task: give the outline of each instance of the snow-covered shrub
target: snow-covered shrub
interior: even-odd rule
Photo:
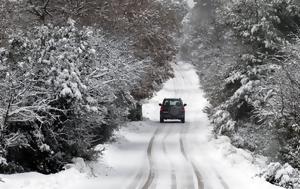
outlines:
[[[180,31],[180,25],[183,18],[187,11],[186,1],[182,0],[151,1],[145,0],[134,1],[128,0],[105,0],[101,1],[95,0],[73,2],[66,0],[56,0],[46,1],[34,0],[32,1],[22,1],[20,6],[25,8],[27,11],[19,11],[20,17],[25,18],[29,18],[25,21],[21,21],[27,25],[45,23],[51,23],[54,25],[64,25],[69,17],[73,18],[80,27],[85,26],[90,26],[100,28],[105,34],[104,38],[108,37],[113,43],[120,42],[128,43],[128,51],[134,51],[134,56],[141,60],[150,59],[150,66],[146,70],[143,78],[131,93],[137,99],[147,98],[159,87],[162,82],[172,76],[172,71],[169,65],[170,60],[173,60],[177,50],[176,36]]]
[[[216,112],[211,115],[210,114],[210,118],[212,122],[215,126],[214,131],[219,134],[223,134],[227,132],[231,132],[235,130],[236,122],[232,120],[232,119],[229,112],[225,110],[217,110]]]
[[[299,59],[295,52],[299,51],[299,42],[293,38],[299,34],[300,14],[299,2],[292,0],[251,0],[231,1],[213,0],[213,7],[199,1],[191,12],[185,28],[187,34],[184,39],[182,50],[183,57],[192,61],[199,70],[199,74],[202,86],[211,105],[208,112],[211,120],[215,126],[215,132],[228,135],[238,140],[242,137],[245,142],[236,142],[240,147],[244,147],[266,155],[271,155],[275,160],[279,159],[290,164],[295,167],[299,167],[299,97]],[[247,145],[255,139],[254,145]]]
[[[300,118],[299,114],[300,110],[299,98],[300,92],[299,88],[300,74],[299,76],[300,69],[299,65],[300,59],[300,41],[297,36],[294,43],[285,45],[281,51],[281,55],[279,59],[275,59],[272,61],[277,62],[277,67],[269,80],[269,97],[264,104],[257,108],[259,118],[264,121],[264,123],[271,125],[278,130],[278,133],[282,136],[278,138],[282,144],[281,156],[284,161],[288,161],[293,166],[299,168],[300,158],[299,142],[300,136]]]
[[[42,22],[64,23],[70,16],[74,19],[81,25],[87,25],[89,26],[98,25],[109,33],[115,33],[122,36],[130,37],[134,44],[133,46],[136,52],[136,55],[143,58],[150,56],[157,63],[162,65],[169,62],[173,57],[176,52],[176,45],[173,38],[174,34],[179,32],[181,21],[186,13],[187,7],[185,0],[171,0],[159,1],[139,0],[138,2],[129,0],[105,0],[101,1],[95,0],[89,0],[89,2],[81,1],[74,3],[67,0],[51,0],[46,5],[44,1],[36,0],[31,1],[27,1],[24,6],[28,7],[28,13],[32,14]]]
[[[248,117],[253,116],[252,111],[262,106],[272,94],[271,87],[266,86],[271,84],[268,77],[275,70],[271,67],[275,64],[270,64],[269,57],[275,54],[280,50],[282,45],[286,44],[290,39],[288,35],[297,32],[297,25],[300,24],[300,10],[298,6],[294,1],[280,0],[263,1],[247,0],[235,1],[219,8],[216,20],[217,24],[224,25],[234,32],[236,38],[243,43],[238,45],[247,47],[249,49],[239,54],[238,64],[231,68],[232,70],[226,78],[228,88],[224,90],[235,90],[225,103],[229,109],[227,109],[231,114],[235,120],[242,118],[233,111],[241,112],[245,112]],[[228,82],[240,84],[238,88],[228,85]]]
[[[86,28],[78,29],[70,19],[68,25],[63,27],[48,25],[33,28],[30,32],[20,32],[10,37],[10,47],[6,50],[1,48],[1,74],[1,86],[2,86],[0,103],[1,123],[1,156],[8,157],[8,164],[14,161],[24,166],[25,170],[37,170],[45,173],[54,172],[62,168],[65,163],[71,161],[72,157],[82,157],[86,159],[92,159],[96,154],[92,146],[108,139],[119,120],[125,119],[130,109],[134,105],[135,101],[130,94],[131,90],[141,82],[148,61],[138,60],[130,53],[127,41],[121,42],[113,41],[108,38],[104,39],[102,32]],[[33,159],[27,160],[21,158],[26,154],[32,154]]]
[[[0,51],[0,88],[0,123],[0,157],[4,157],[8,164],[0,168],[0,172],[7,172],[35,170],[45,173],[55,172],[59,170],[74,157],[81,157],[85,159],[93,159],[96,155],[92,147],[100,142],[106,141],[120,121],[124,121],[136,106],[138,100],[148,97],[159,87],[161,83],[172,75],[168,62],[173,59],[177,49],[174,36],[179,32],[179,26],[186,9],[184,1],[166,1],[162,2],[142,0],[137,3],[133,1],[101,1],[93,0],[88,2],[78,1],[76,5],[72,2],[63,0],[39,1],[17,1],[28,11],[21,11],[20,7],[15,10],[21,18],[20,21],[26,30],[11,30],[7,48]],[[22,158],[30,155],[32,159]]]
[[[240,1],[235,1],[223,10],[221,16],[220,20],[224,20],[224,22],[230,25],[234,30],[236,34],[242,39],[244,43],[249,43],[255,47],[255,51],[259,53],[267,51],[271,53],[281,48],[277,45],[284,43],[288,34],[297,32],[297,27],[300,23],[300,9],[295,0],[263,0],[259,1],[253,0],[242,0]],[[253,54],[253,57],[257,57],[257,54]],[[258,59],[258,62],[262,61]]]
[[[46,25],[34,28],[29,32],[24,33],[22,32],[11,36],[9,49],[2,53],[1,64],[5,69],[6,76],[1,79],[2,89],[0,93],[2,97],[1,102],[1,116],[4,120],[1,122],[2,146],[3,155],[7,157],[8,163],[13,162],[20,163],[25,169],[34,169],[45,173],[54,172],[61,168],[65,161],[69,161],[72,156],[86,156],[92,159],[93,153],[90,152],[92,136],[89,129],[90,125],[94,120],[86,122],[79,122],[78,119],[83,119],[88,120],[87,115],[99,114],[97,104],[88,101],[89,95],[87,77],[94,69],[96,65],[95,53],[89,41],[92,33],[89,29],[78,30],[71,19],[66,27],[55,27],[51,25]],[[27,160],[21,158],[26,154],[33,157],[29,162],[37,162],[31,165]],[[101,124],[100,120],[96,124]]]
[[[167,76],[154,77],[159,73],[166,73],[167,68],[154,72],[156,68],[152,58],[138,59],[131,53],[132,41],[128,39],[123,40],[105,35],[102,31],[85,27],[78,29],[75,25],[74,21],[70,19],[67,25],[60,27],[49,24],[34,28],[29,32],[20,32],[11,36],[9,49],[1,49],[1,73],[0,80],[4,90],[0,90],[1,96],[0,103],[2,144],[1,149],[1,155],[7,158],[9,166],[13,161],[18,163],[27,170],[36,170],[46,173],[54,172],[60,169],[75,156],[91,159],[95,157],[96,153],[91,147],[108,139],[119,122],[126,120],[132,108],[136,108],[136,102],[133,95],[138,99],[147,97],[155,88],[145,89],[146,93],[141,96],[137,95],[136,89],[145,88],[142,82],[148,82],[151,87],[156,80],[159,85]],[[32,160],[21,159],[26,154],[35,154]],[[4,172],[14,170],[2,168]]]
[[[289,189],[299,189],[300,187],[300,171],[292,167],[287,163],[283,165],[277,162],[278,163],[270,163],[265,170],[261,171],[263,172],[259,175],[264,178],[269,182],[276,185]]]

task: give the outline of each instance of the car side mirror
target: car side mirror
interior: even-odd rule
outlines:
[[[160,104],[159,102],[159,106],[162,106],[161,102]]]
[[[187,106],[187,104],[184,104],[184,106]]]

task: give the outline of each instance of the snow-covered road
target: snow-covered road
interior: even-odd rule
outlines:
[[[206,114],[202,111],[208,104],[201,91],[198,77],[195,68],[188,63],[180,62],[174,65],[175,77],[167,82],[165,84],[162,90],[157,93],[156,96],[143,106],[143,112],[144,116],[149,118],[157,128],[148,146],[148,150],[147,157],[149,161],[148,176],[146,181],[142,182],[142,185],[133,188],[147,188],[168,189],[166,188],[199,189],[244,189],[277,188],[253,176],[259,171],[260,168],[250,163],[257,161],[252,155],[244,151],[231,146],[228,138],[224,137],[217,139],[213,138],[212,128]],[[186,124],[173,122],[169,123],[159,124],[159,108],[158,104],[166,97],[179,97],[183,99],[184,103],[188,104],[186,108]]]
[[[120,129],[116,136],[116,142],[105,145],[107,149],[98,161],[87,164],[79,164],[60,173],[46,176],[34,173],[30,173],[7,176],[8,175],[0,175],[6,183],[0,183],[0,189],[15,189],[19,188],[46,189],[66,188],[79,189],[181,189],[275,189],[280,187],[274,186],[255,176],[259,171],[259,165],[263,163],[262,158],[255,158],[249,152],[233,147],[227,137],[221,137],[215,138],[212,132],[212,127],[209,122],[207,116],[202,110],[207,104],[199,85],[199,80],[194,67],[187,63],[181,62],[173,65],[176,77],[166,82],[161,90],[143,106],[143,112],[146,121],[130,123]],[[166,97],[181,97],[186,105],[186,123],[173,122],[159,123],[159,103]]]

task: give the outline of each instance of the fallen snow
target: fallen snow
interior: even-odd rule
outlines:
[[[154,145],[164,140],[169,144],[167,150],[169,154],[170,162],[156,155],[154,155],[154,160],[157,165],[165,165],[165,168],[158,167],[157,176],[156,188],[163,189],[171,188],[170,183],[164,176],[171,174],[169,162],[176,164],[176,161],[181,161],[184,159],[177,152],[178,145],[173,142],[179,137],[179,133],[176,133],[176,128],[186,127],[188,133],[184,136],[187,154],[193,162],[194,161],[202,176],[205,185],[205,189],[213,189],[224,188],[220,179],[222,179],[230,189],[274,189],[281,188],[268,183],[261,178],[255,176],[265,165],[265,161],[263,157],[254,157],[251,153],[244,150],[233,147],[227,137],[215,137],[212,133],[212,128],[206,115],[202,110],[208,103],[203,96],[195,69],[189,64],[180,62],[177,64],[173,65],[175,72],[175,78],[170,80],[165,83],[162,90],[158,92],[155,96],[144,104],[143,109],[145,120],[140,122],[133,122],[125,125],[116,133],[112,142],[98,146],[99,150],[105,148],[103,155],[95,162],[84,162],[79,158],[75,159],[74,164],[66,166],[67,169],[56,174],[44,175],[35,172],[9,175],[0,175],[0,189],[79,189],[97,189],[101,188],[106,189],[119,189],[128,188],[141,168],[147,169],[146,151],[150,139],[157,128],[163,127],[165,135],[158,135]],[[161,124],[158,122],[159,118],[159,104],[164,97],[181,97],[184,102],[188,104],[186,108],[186,124]],[[177,172],[177,184],[183,185],[182,177],[189,176],[187,172]],[[163,150],[162,147],[157,147],[156,154],[161,154]],[[169,131],[171,136],[166,136]],[[141,178],[147,177],[143,174]],[[195,176],[191,175],[195,180]]]

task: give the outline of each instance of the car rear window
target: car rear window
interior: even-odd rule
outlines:
[[[181,106],[182,104],[181,100],[173,99],[167,99],[166,101],[165,99],[163,105],[166,106]]]

